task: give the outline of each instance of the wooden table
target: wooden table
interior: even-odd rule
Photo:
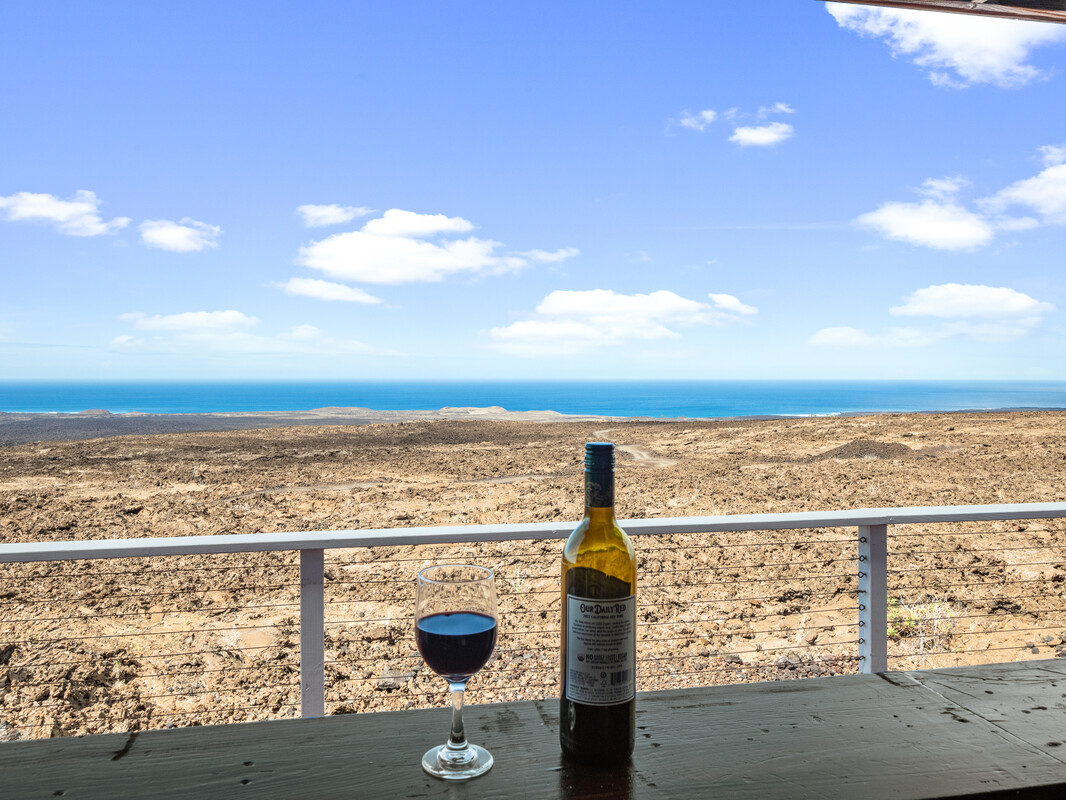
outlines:
[[[638,697],[636,750],[631,766],[609,772],[566,765],[559,754],[557,701],[467,706],[467,735],[493,751],[497,763],[489,774],[466,784],[449,784],[427,777],[418,766],[422,752],[446,737],[450,711],[438,709],[290,720],[0,744],[0,798],[188,798],[311,798],[315,800],[375,798],[714,798],[867,800],[960,797],[1066,798],[1066,659],[1013,664],[645,693]]]

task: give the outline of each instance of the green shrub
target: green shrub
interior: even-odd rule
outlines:
[[[887,636],[889,640],[897,642],[908,641],[917,651],[942,650],[948,647],[955,628],[957,613],[948,602],[935,598],[923,599],[908,603],[896,598],[889,598],[887,613]]]

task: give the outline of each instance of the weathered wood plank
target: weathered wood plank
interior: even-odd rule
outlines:
[[[638,743],[631,767],[611,771],[589,770],[564,763],[558,750],[557,704],[553,701],[469,706],[466,725],[472,739],[492,749],[497,764],[488,775],[458,787],[429,778],[419,769],[420,754],[447,735],[447,709],[369,714],[42,741],[0,744],[0,796],[7,798],[232,798],[246,794],[259,800],[275,798],[501,798],[725,798],[771,800],[913,800],[958,797],[1066,798],[1066,764],[1064,760],[1066,663],[1043,661],[1005,665],[733,686],[642,694],[638,700]]]
[[[1061,798],[1066,774],[1062,764],[1031,745],[1003,738],[996,727],[972,712],[964,717],[961,710],[917,683],[900,686],[875,677],[851,676],[839,679],[766,684],[737,688],[711,713],[707,704],[693,712],[692,698],[678,697],[669,709],[657,709],[663,719],[677,720],[668,730],[672,741],[653,751],[641,771],[654,771],[665,797],[719,796],[735,798],[922,798],[976,795],[993,790],[1010,790],[1060,783],[1053,796]],[[653,762],[670,758],[670,752],[687,740],[702,752],[693,771],[664,763],[659,770]]]
[[[311,797],[320,800],[362,798],[454,797],[454,787],[424,774],[419,763],[424,750],[447,739],[451,712],[443,709],[426,711],[381,713],[99,736],[82,739],[16,742],[0,748],[0,796],[7,798],[87,798],[145,800],[153,798],[228,799],[244,793],[259,800]],[[495,768],[476,782],[476,798],[523,797],[515,788],[516,781],[528,780],[530,758],[542,761],[549,751],[558,762],[558,744],[544,735],[542,720],[532,704],[470,706],[466,710],[468,736],[494,750]],[[510,745],[504,748],[500,732]]]
[[[979,671],[946,669],[910,673],[925,687],[936,692],[947,701],[980,716],[999,728],[1005,737],[1015,737],[1059,760],[1066,771],[1066,660],[1056,659],[1030,662],[1024,672],[1012,664],[988,665]]]

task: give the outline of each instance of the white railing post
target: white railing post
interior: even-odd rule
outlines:
[[[860,672],[868,674],[887,672],[887,524],[859,526],[858,531],[859,644]]]
[[[300,647],[301,717],[320,717],[325,715],[324,693],[324,549],[300,549]]]

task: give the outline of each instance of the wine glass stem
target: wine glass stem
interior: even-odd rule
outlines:
[[[453,750],[463,750],[467,748],[462,712],[463,706],[465,683],[452,683],[450,695],[452,704],[452,713],[451,732],[447,746]]]

